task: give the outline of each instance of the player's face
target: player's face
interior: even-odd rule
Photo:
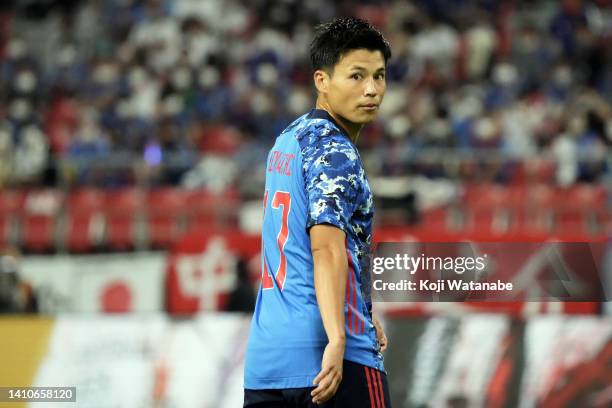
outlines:
[[[364,124],[373,121],[377,114],[386,90],[385,69],[385,63],[383,55],[380,51],[374,51],[363,49],[357,49],[344,54],[334,68],[333,74],[329,80],[327,99],[331,109],[343,118],[355,124]]]

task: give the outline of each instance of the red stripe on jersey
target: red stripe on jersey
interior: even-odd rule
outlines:
[[[355,306],[355,318],[357,326],[357,334],[361,333],[362,332],[361,328],[362,324],[362,319],[361,317],[362,315]],[[354,273],[353,274],[354,285],[355,291],[355,299],[357,299],[357,291],[358,285],[356,281],[356,277]]]
[[[359,323],[357,315],[356,302],[357,295],[356,288],[356,283],[354,269],[351,256],[349,252],[348,256],[349,262],[349,278],[351,281],[352,313],[351,316],[352,321],[353,333],[358,333],[359,329]],[[357,328],[354,327],[357,326]]]
[[[349,331],[349,333],[353,333],[352,320],[352,314],[353,312],[351,308],[352,283],[352,279],[351,281],[350,276],[351,273],[349,268],[347,279],[347,283],[346,287],[347,287],[346,295],[347,311],[347,323]]]

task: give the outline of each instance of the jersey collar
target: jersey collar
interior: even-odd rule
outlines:
[[[352,140],[347,132],[326,110],[320,109],[312,109],[309,113],[308,117],[312,119],[324,119],[329,121],[333,123],[338,129],[344,135],[350,140]]]

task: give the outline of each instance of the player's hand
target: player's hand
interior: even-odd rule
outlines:
[[[388,344],[388,340],[381,323],[375,315],[373,315],[373,324],[375,328],[377,337],[379,343],[381,348],[381,352],[384,352],[386,349]]]
[[[322,359],[321,370],[313,381],[316,387],[311,393],[314,403],[319,404],[328,401],[335,394],[342,379],[343,365],[343,359],[345,347],[344,342],[338,343],[328,343],[324,351]]]

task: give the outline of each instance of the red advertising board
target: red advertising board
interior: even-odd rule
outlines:
[[[204,310],[224,310],[229,297],[237,282],[236,270],[239,259],[250,266],[250,274],[256,290],[260,267],[259,253],[261,244],[259,235],[246,234],[238,230],[217,230],[205,232],[195,231],[183,237],[169,253],[166,274],[166,310],[173,314],[189,314]],[[598,302],[481,302],[471,301],[469,302],[443,302],[386,303],[380,308],[392,315],[418,315],[479,312],[504,313],[515,317],[541,314],[598,314],[602,305]],[[457,234],[448,234],[442,237],[439,232],[432,234],[422,230],[401,228],[377,230],[374,236],[376,242],[400,242],[405,241],[436,242],[455,242],[469,240],[476,242],[540,242],[550,240],[573,242],[579,241],[581,237],[557,237],[515,234],[511,235],[498,236],[487,233]],[[603,241],[604,237],[597,237],[597,241]]]

